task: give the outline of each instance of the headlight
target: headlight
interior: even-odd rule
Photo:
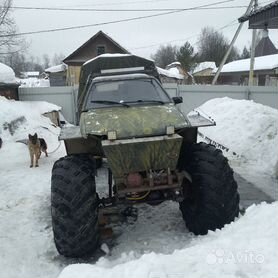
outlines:
[[[108,140],[116,140],[117,138],[116,131],[108,131],[107,137],[108,135]]]
[[[167,126],[166,129],[166,134],[169,135],[173,135],[175,132],[175,127],[173,126]]]

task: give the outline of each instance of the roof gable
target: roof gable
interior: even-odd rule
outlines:
[[[96,49],[97,45],[104,46],[106,46],[107,50],[106,53],[114,53],[129,54],[129,52],[114,40],[102,31],[100,31],[97,33],[77,49],[62,61],[66,64],[77,64],[81,65],[88,60],[93,58],[97,56],[97,54]]]
[[[278,53],[278,51],[268,36],[267,37],[263,37],[258,44],[255,49],[255,57],[263,56],[267,55],[276,54]]]

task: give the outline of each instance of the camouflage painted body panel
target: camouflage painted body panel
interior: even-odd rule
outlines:
[[[155,170],[168,169],[172,170],[176,169],[177,161],[179,157],[180,149],[183,138],[176,134],[171,136],[159,136],[147,138],[143,138],[111,141],[109,140],[102,141],[102,146],[112,172],[115,179],[123,177],[128,173],[137,172],[149,171],[150,169]]]
[[[172,103],[162,105],[152,105],[140,106],[142,105],[127,107],[115,107],[93,109],[87,112],[83,112],[80,119],[81,135],[86,138],[88,134],[99,135],[107,135],[108,131],[116,131],[117,135],[117,139],[137,138],[140,137],[157,136],[166,134],[166,126],[174,126],[176,129],[190,126],[185,117]]]

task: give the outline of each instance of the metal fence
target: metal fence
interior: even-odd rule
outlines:
[[[278,109],[278,91],[277,87],[249,86],[245,86],[217,85],[213,86],[209,85],[188,85],[166,84],[162,84],[171,97],[176,96],[183,96],[183,102],[180,106],[181,110],[186,114],[195,108],[207,101],[214,98],[221,98],[226,96],[231,98],[252,100],[259,103]],[[78,88],[74,87],[46,87],[48,88],[37,87],[33,88],[19,88],[19,99],[25,101],[47,101],[62,107],[62,112],[65,118],[71,123],[76,123],[76,97]]]
[[[19,88],[19,100],[26,101],[46,101],[58,105],[63,109],[61,111],[64,116],[68,122],[72,123],[76,123],[76,96],[78,88],[74,87],[66,86],[64,87],[29,87]]]
[[[235,99],[243,99],[252,100],[259,103],[278,109],[278,87],[248,86],[242,86],[220,85],[187,85],[165,84],[164,87],[171,96],[177,95],[183,97],[183,103],[181,106],[182,111],[187,114],[187,113],[209,100],[215,98],[229,97]]]

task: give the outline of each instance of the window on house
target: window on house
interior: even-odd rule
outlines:
[[[97,55],[100,55],[105,53],[105,46],[97,46]]]

